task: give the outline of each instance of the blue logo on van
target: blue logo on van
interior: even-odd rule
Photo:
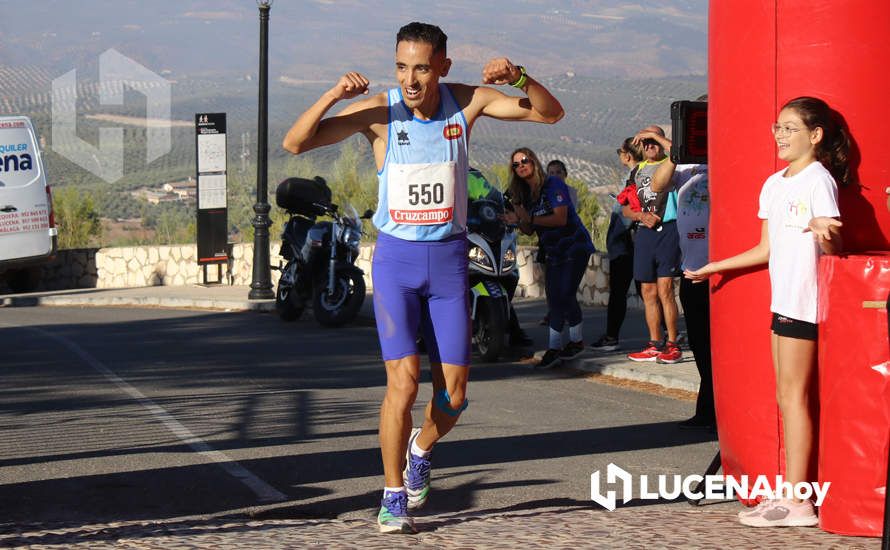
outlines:
[[[25,151],[29,148],[27,143],[22,143],[19,144],[0,145],[0,154],[4,154],[9,153]]]
[[[21,143],[19,144],[12,144],[0,145],[0,172],[15,172],[23,170],[32,170],[32,158],[30,154],[20,152],[28,150],[28,143]]]
[[[0,171],[7,172],[25,170],[32,170],[32,160],[31,155],[27,154],[18,155],[12,154],[10,155],[3,155],[0,159]]]

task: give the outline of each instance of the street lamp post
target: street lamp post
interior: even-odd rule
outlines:
[[[268,149],[267,143],[268,109],[268,36],[269,14],[273,0],[257,0],[260,19],[259,95],[258,104],[258,142],[256,202],[253,208],[255,213],[252,223],[254,230],[254,239],[252,277],[248,298],[252,300],[273,298],[270,267],[269,230],[271,223],[269,218],[270,206],[268,202],[267,169]]]

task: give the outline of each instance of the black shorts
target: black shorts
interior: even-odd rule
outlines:
[[[670,221],[662,224],[654,230],[641,225],[637,232],[634,244],[634,255],[633,274],[635,280],[648,283],[655,282],[659,278],[680,276],[681,254],[679,243],[679,236],[675,221]]]
[[[807,340],[816,341],[818,337],[818,327],[816,324],[791,318],[774,313],[772,314],[771,331],[780,336]]]

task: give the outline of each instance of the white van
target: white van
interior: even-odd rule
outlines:
[[[47,182],[36,135],[31,120],[22,116],[0,116],[0,276],[13,291],[32,291],[38,282],[39,266],[53,258],[57,245],[57,230],[54,222],[50,190]]]

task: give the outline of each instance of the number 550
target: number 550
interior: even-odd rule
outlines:
[[[409,204],[413,206],[420,205],[440,204],[444,202],[444,184],[440,183],[426,183],[422,184],[409,184],[408,188]]]

